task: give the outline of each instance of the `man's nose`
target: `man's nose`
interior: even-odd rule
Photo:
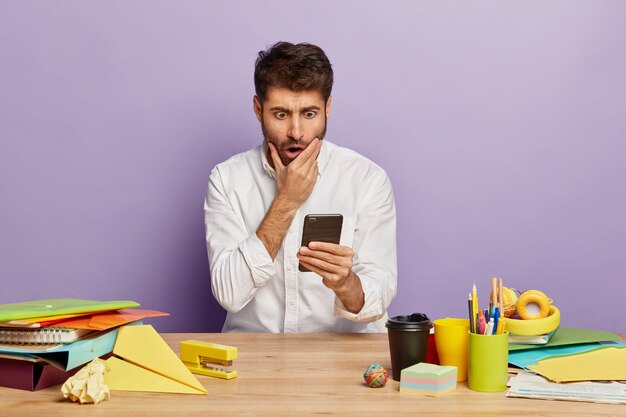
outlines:
[[[296,140],[300,140],[303,136],[302,128],[301,123],[299,119],[299,117],[295,116],[291,118],[290,123],[288,134],[288,136],[292,139]]]

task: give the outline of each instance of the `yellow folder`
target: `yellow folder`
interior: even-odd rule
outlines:
[[[626,348],[608,347],[587,352],[568,356],[554,357],[548,359],[540,360],[537,365],[528,366],[529,368],[549,379],[555,382],[589,381],[608,380],[626,380]]]
[[[147,325],[141,326],[127,326],[120,328],[113,351],[114,356],[106,360],[109,371],[105,373],[105,382],[110,390],[164,392],[174,393],[207,394],[206,390],[185,366],[151,325]]]

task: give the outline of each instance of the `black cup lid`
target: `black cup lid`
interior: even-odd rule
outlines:
[[[418,330],[430,330],[432,327],[432,323],[426,314],[420,313],[414,313],[409,315],[403,316],[395,316],[388,319],[386,323],[386,327],[391,329]]]

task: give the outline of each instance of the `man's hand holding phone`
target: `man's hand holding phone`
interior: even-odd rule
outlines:
[[[325,242],[313,241],[308,246],[302,246],[298,252],[297,256],[301,264],[311,271],[321,276],[325,286],[332,290],[340,290],[344,286],[352,271],[353,250],[349,247],[337,244]]]
[[[363,290],[360,278],[352,271],[353,259],[354,252],[351,248],[333,243],[313,241],[307,246],[302,246],[297,255],[300,263],[310,270],[322,277],[323,284],[334,292],[348,311],[356,314],[361,310],[365,302]]]
[[[347,310],[353,313],[358,313],[364,304],[364,296],[360,278],[352,270],[354,253],[351,247],[339,245],[343,221],[342,214],[324,214],[314,215],[310,214],[305,217],[302,238],[302,244],[297,254],[300,263],[299,270],[305,272],[314,272],[322,278],[322,283],[336,294]]]

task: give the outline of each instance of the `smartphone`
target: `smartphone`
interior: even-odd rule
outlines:
[[[343,216],[340,214],[310,214],[305,216],[303,230],[301,246],[308,246],[309,243],[313,241],[327,242],[332,243],[339,244],[340,240],[343,220]],[[302,272],[310,272],[307,268],[300,264],[298,269]]]

